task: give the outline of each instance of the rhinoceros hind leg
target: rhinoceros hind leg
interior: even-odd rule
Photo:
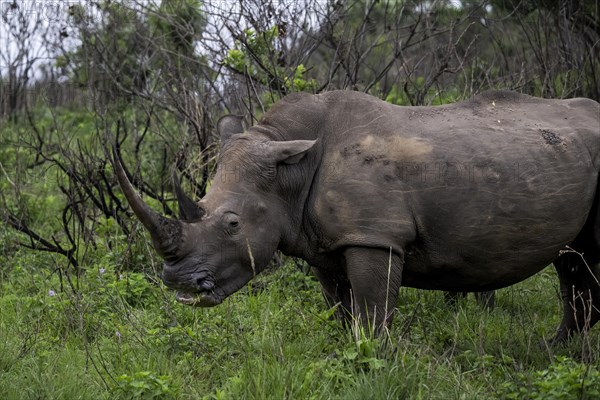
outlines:
[[[600,320],[600,193],[596,199],[592,211],[584,228],[566,252],[553,261],[560,280],[560,290],[563,303],[563,318],[552,343],[564,342],[578,332],[586,332]]]
[[[560,280],[560,291],[563,302],[563,317],[552,343],[556,344],[565,341],[577,333],[588,331],[600,318],[600,265],[592,264],[588,261],[584,262],[585,256],[573,253],[561,255],[554,263]]]

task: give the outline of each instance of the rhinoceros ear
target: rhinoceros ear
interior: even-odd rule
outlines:
[[[316,144],[317,140],[296,140],[292,141],[272,141],[268,142],[269,156],[277,163],[293,164],[298,163],[315,144]]]
[[[241,116],[233,115],[227,115],[220,118],[217,124],[217,128],[220,136],[220,140],[222,145],[227,142],[232,135],[236,134],[243,133],[244,129],[242,123],[243,118]]]

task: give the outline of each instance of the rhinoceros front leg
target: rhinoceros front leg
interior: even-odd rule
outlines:
[[[370,248],[352,247],[344,250],[347,277],[351,287],[353,317],[359,320],[364,327],[380,332],[383,327],[390,326],[398,296],[398,292],[401,285],[402,276],[403,260],[401,256],[388,250]]]

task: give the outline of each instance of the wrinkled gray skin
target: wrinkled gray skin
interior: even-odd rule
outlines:
[[[232,117],[220,120],[223,147],[214,181],[206,196],[195,204],[178,189],[183,221],[165,220],[141,202],[117,161],[119,180],[135,213],[151,232],[155,248],[165,259],[163,278],[167,286],[176,289],[179,302],[197,306],[216,306],[262,270],[277,249],[288,255],[302,258],[312,265],[330,304],[340,304],[341,316],[348,319],[351,314],[378,328],[390,323],[400,286],[457,292],[494,290],[522,281],[554,262],[558,273],[565,312],[554,341],[562,341],[575,332],[588,329],[600,318],[600,216],[599,181],[600,159],[600,104],[587,99],[545,100],[507,92],[490,92],[461,103],[431,107],[398,107],[359,92],[337,91],[318,95],[292,94],[275,105],[258,124],[243,134],[240,118]],[[559,254],[567,245],[584,255],[585,260],[575,253]]]

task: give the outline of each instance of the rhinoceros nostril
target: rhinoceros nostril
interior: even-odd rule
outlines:
[[[198,286],[201,290],[209,291],[213,289],[214,289],[214,283],[212,280],[208,279],[200,279],[196,281]]]
[[[197,289],[201,291],[211,291],[214,287],[214,281],[207,271],[203,271],[198,273],[193,274],[192,277],[194,283]]]

